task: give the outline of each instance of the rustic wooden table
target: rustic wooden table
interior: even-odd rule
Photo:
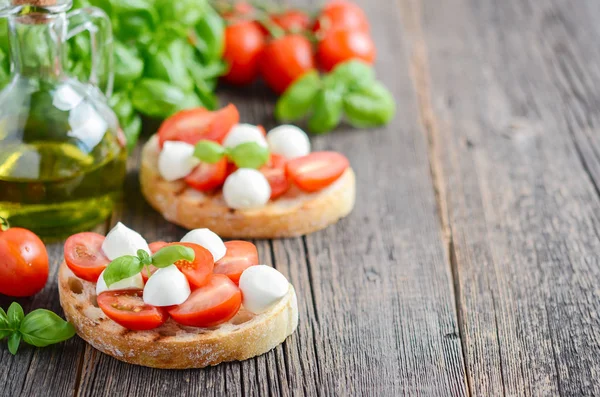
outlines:
[[[300,327],[282,346],[260,357],[203,370],[163,371],[127,365],[100,353],[76,337],[66,343],[43,349],[23,348],[15,358],[9,354],[4,343],[0,348],[0,394],[33,396],[106,395],[402,395],[600,395],[600,69],[600,3],[595,0],[361,0],[369,15],[379,52],[377,71],[399,101],[396,120],[385,129],[372,131],[345,129],[313,140],[315,148],[340,150],[348,155],[358,174],[357,207],[351,216],[327,230],[301,238],[257,242],[261,257],[287,275],[299,291]],[[138,151],[131,160],[124,205],[110,222],[120,220],[142,232],[148,240],[178,240],[186,231],[167,223],[142,200],[137,182]],[[223,90],[222,100],[240,104],[242,120],[272,126],[273,97],[259,86],[245,91]],[[45,307],[61,312],[54,280],[35,298],[21,301],[27,309]],[[52,281],[62,256],[62,244],[51,245]],[[10,299],[0,298],[0,306],[7,308]]]

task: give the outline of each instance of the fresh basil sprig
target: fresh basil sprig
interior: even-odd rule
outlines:
[[[329,73],[321,77],[316,71],[309,72],[294,82],[279,99],[276,106],[275,115],[279,121],[297,121],[308,116],[308,127],[311,132],[319,134],[326,133],[336,128],[344,118],[353,126],[359,128],[377,127],[388,123],[394,118],[396,104],[392,95],[381,83],[376,80],[375,73],[371,66],[359,60],[351,60],[338,65]]]
[[[242,143],[232,148],[225,148],[215,142],[206,140],[202,140],[195,145],[194,156],[203,162],[213,164],[219,161],[225,156],[239,168],[249,168],[258,169],[268,162],[270,155],[269,149],[255,142],[248,142]]]
[[[45,347],[49,345],[58,343],[69,339],[75,335],[75,330],[73,326],[51,311],[44,309],[38,309],[33,311],[25,316],[22,308],[17,302],[13,302],[6,313],[1,307],[0,310],[0,340],[8,337],[8,348],[11,354],[16,354],[22,340],[31,345],[38,347]]]
[[[103,274],[104,281],[108,287],[120,281],[133,276],[141,272],[143,268],[152,265],[158,268],[164,268],[169,266],[180,260],[193,261],[195,257],[194,249],[180,245],[173,245],[164,247],[151,256],[145,250],[137,250],[137,256],[129,255],[119,257],[110,262]],[[147,268],[147,274],[152,274]]]

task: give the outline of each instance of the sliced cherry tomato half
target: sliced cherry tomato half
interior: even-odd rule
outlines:
[[[162,241],[156,241],[158,242],[153,242],[149,244],[149,248],[152,254],[156,253],[159,250],[164,247],[168,245],[169,243]]]
[[[202,163],[193,170],[184,180],[189,186],[199,191],[209,191],[221,187],[224,183],[227,176],[227,160],[225,157],[213,164],[206,163]]]
[[[239,114],[237,108],[232,104],[229,105],[217,111],[212,112],[204,108],[198,108],[182,110],[163,122],[158,132],[160,148],[167,141],[182,141],[194,145],[201,140],[209,140],[221,142],[232,127],[239,122]]]
[[[242,300],[242,294],[238,287],[227,276],[219,274],[214,274],[206,285],[193,291],[189,298],[182,304],[169,310],[169,313],[176,322],[183,325],[198,327],[211,327],[226,322],[235,316],[239,310]]]
[[[225,243],[227,249],[226,254],[224,257],[215,263],[214,272],[216,274],[223,274],[227,276],[238,286],[240,277],[244,270],[251,266],[259,264],[259,261],[257,249],[255,245],[246,241],[229,241]]]
[[[195,254],[195,258],[193,262],[185,260],[181,260],[174,263],[178,268],[186,277],[192,288],[197,288],[206,284],[213,272],[214,264],[214,260],[211,252],[198,244],[190,243],[177,242],[168,244],[167,246],[180,245],[188,247],[193,249]]]
[[[259,170],[265,176],[271,187],[271,195],[270,199],[272,200],[276,199],[286,193],[291,188],[291,183],[286,173],[286,165],[287,161],[285,157],[277,154],[271,154],[269,162]]]
[[[99,234],[91,232],[83,232],[71,236],[66,240],[64,248],[64,255],[66,264],[73,272],[76,276],[87,281],[96,282],[102,271],[106,268],[110,261],[104,254],[102,250],[102,244],[104,241],[105,237]]]
[[[100,294],[97,298],[98,305],[109,318],[124,327],[128,329],[136,331],[149,330],[156,328],[165,323],[168,318],[168,313],[166,309],[154,306],[144,303],[143,298],[143,290],[118,290],[116,291],[107,291]]]
[[[286,172],[294,183],[303,190],[307,192],[313,192],[318,191],[330,185],[340,177],[349,167],[349,162],[347,158],[340,153],[323,151],[325,152],[314,152],[305,156],[290,160],[286,165]]]

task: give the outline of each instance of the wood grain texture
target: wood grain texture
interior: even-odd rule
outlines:
[[[400,395],[465,395],[466,385],[455,314],[449,265],[444,253],[427,158],[427,146],[418,126],[416,100],[406,68],[399,75],[395,66],[408,63],[403,48],[399,45],[399,15],[395,4],[383,1],[376,7],[362,4],[379,23],[374,28],[374,35],[382,50],[379,72],[400,101],[399,114],[393,125],[378,131],[358,131],[345,128],[329,136],[313,140],[317,149],[333,149],[345,152],[359,170],[359,184],[372,187],[361,191],[356,211],[347,219],[323,232],[304,238],[257,242],[261,259],[279,269],[297,287],[301,322],[298,331],[281,346],[266,355],[240,363],[230,363],[200,371],[161,371],[127,365],[87,348],[80,390],[81,395],[149,394],[155,391],[169,391],[181,395],[209,394],[252,395]],[[149,240],[177,241],[186,231],[166,222],[143,201],[137,186],[136,164],[139,152],[131,162],[124,207],[117,218],[142,233]],[[243,121],[274,127],[272,112],[274,98],[263,87],[256,86],[245,89],[221,89],[221,103],[231,101],[237,104]],[[383,158],[399,158],[399,164],[378,160]]]
[[[598,92],[592,76],[597,77],[597,59],[583,64],[584,52],[598,53],[590,44],[598,42],[598,3],[557,1],[405,1],[401,1],[407,36],[411,37],[415,83],[421,99],[421,112],[428,134],[437,182],[452,254],[460,324],[470,389],[473,395],[600,395],[600,295],[597,287],[600,274],[600,202],[594,181],[596,170],[598,135],[592,132],[590,114],[597,111]]]

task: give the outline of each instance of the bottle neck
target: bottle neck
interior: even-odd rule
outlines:
[[[66,33],[66,20],[64,12],[59,14],[31,14],[24,16],[9,16],[9,31],[12,68],[13,73],[25,76],[45,78],[61,77],[63,70],[63,59],[62,46]]]

